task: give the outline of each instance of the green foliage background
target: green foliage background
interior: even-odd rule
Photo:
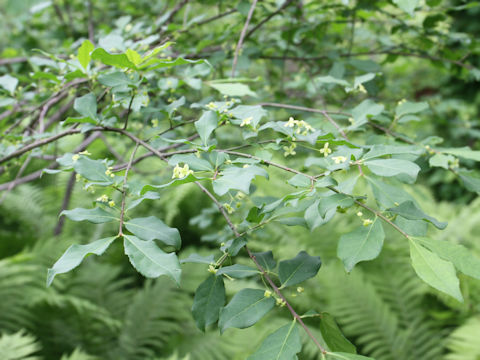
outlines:
[[[60,235],[53,236],[70,174],[50,175],[6,192],[0,205],[0,359],[172,359],[244,359],[266,336],[292,318],[284,308],[270,313],[255,326],[244,330],[230,329],[221,337],[216,328],[202,333],[196,327],[190,311],[195,289],[208,273],[205,264],[185,264],[181,289],[168,279],[146,280],[133,270],[118,243],[113,245],[103,257],[90,256],[77,270],[56,278],[53,287],[45,288],[46,272],[70,244],[80,244],[111,235],[113,225],[80,226],[67,220]],[[306,107],[342,102],[345,108],[356,106],[355,96],[347,97],[333,87],[321,88],[309,79],[329,74],[355,74],[359,69],[384,74],[365,85],[370,94],[393,108],[400,99],[429,102],[430,108],[420,119],[400,126],[402,132],[422,138],[434,134],[444,138],[443,147],[469,146],[479,151],[479,45],[471,37],[480,31],[479,4],[450,1],[419,1],[419,9],[412,18],[390,1],[294,1],[246,40],[237,68],[240,75],[259,79],[249,84],[264,102],[284,102]],[[323,266],[318,276],[304,284],[304,293],[287,294],[300,314],[313,308],[333,314],[346,335],[362,353],[378,360],[472,360],[480,358],[480,283],[463,275],[460,283],[466,301],[462,304],[424,284],[415,274],[410,265],[407,243],[389,229],[381,255],[373,261],[360,264],[348,275],[335,255],[339,237],[359,225],[354,210],[311,232],[302,227],[271,224],[253,234],[248,245],[256,251],[272,250],[277,258],[289,258],[300,249],[322,256]],[[23,83],[31,82],[30,73],[39,67],[37,49],[67,56],[75,54],[81,40],[88,38],[88,22],[93,21],[96,39],[104,39],[112,31],[123,37],[140,39],[159,34],[175,41],[174,51],[190,58],[207,58],[214,68],[211,78],[228,78],[234,48],[251,4],[245,1],[191,1],[165,25],[161,24],[180,1],[93,1],[91,13],[86,1],[22,1],[0,0],[0,52],[3,60],[26,56],[31,61],[0,66],[0,75],[14,71]],[[480,256],[480,203],[476,193],[465,190],[451,173],[437,167],[424,172],[416,188],[407,188],[430,216],[450,222],[446,230],[430,232],[437,238],[461,243]],[[163,194],[159,201],[146,201],[137,208],[138,217],[154,214],[182,232],[181,258],[195,252],[205,254],[219,246],[210,240],[225,225],[208,200],[189,183]],[[281,172],[255,182],[257,197],[278,196],[290,190]],[[112,147],[117,153],[126,154],[128,144],[112,135],[106,143],[98,138],[88,149],[100,158],[110,155]],[[282,5],[281,1],[261,1],[251,23],[257,24]],[[76,185],[68,208],[89,207],[94,197]],[[298,359],[321,359],[316,349],[302,333],[303,349]],[[159,84],[158,96],[177,98],[192,91],[185,83],[172,90],[163,90]],[[228,297],[245,287],[259,287],[254,281],[237,280],[227,283]],[[1,170],[0,182],[12,181],[21,165],[17,163]],[[292,114],[320,122],[319,117],[295,111],[278,110],[275,114],[282,119]],[[60,151],[70,149],[82,139],[80,135],[59,142]],[[137,171],[150,174],[155,165],[154,159],[139,163]],[[139,127],[149,125],[151,115],[132,114]],[[298,158],[284,161],[301,168],[306,157],[300,149]],[[354,56],[350,54],[375,52],[375,44],[390,50],[382,54]],[[451,63],[468,53],[469,69]],[[231,146],[240,144],[236,134],[221,134]],[[203,25],[201,21],[232,9],[232,13]],[[369,193],[367,182],[360,180],[356,188],[358,193]],[[46,163],[28,165],[28,173],[43,168]],[[153,176],[169,177],[171,169],[163,168]],[[316,337],[322,338],[314,321],[309,322]],[[185,68],[177,71],[185,77],[191,69]],[[472,169],[479,170],[478,163],[468,163]],[[352,20],[356,22],[355,31],[351,31]],[[317,61],[302,59],[318,56]],[[410,52],[419,56],[402,56]],[[238,261],[248,264],[247,258]]]

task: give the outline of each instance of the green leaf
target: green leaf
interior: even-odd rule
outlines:
[[[296,358],[296,354],[300,352],[302,348],[300,336],[295,320],[291,323],[281,327],[265,339],[259,349],[253,354],[246,360],[292,360]]]
[[[375,360],[372,358],[363,356],[355,354],[340,352],[328,352],[329,357],[332,357],[336,359],[345,360]]]
[[[412,16],[414,15],[414,11],[417,6],[418,6],[419,2],[419,0],[393,0],[393,1],[398,7],[406,12]]]
[[[354,129],[366,123],[371,115],[372,116],[378,115],[384,110],[384,106],[379,104],[374,103],[371,99],[365,100],[353,109],[352,110],[352,114],[354,122],[350,128]]]
[[[480,161],[480,151],[476,150],[472,150],[468,147],[464,147],[462,148],[438,148],[437,151],[448,154],[460,157],[466,159],[468,159],[476,161]]]
[[[480,259],[474,255],[472,251],[461,245],[446,241],[437,240],[429,238],[415,238],[419,243],[433,252],[445,260],[452,262],[457,269],[464,274],[480,280]]]
[[[156,278],[162,275],[165,275],[173,279],[178,285],[180,282],[181,271],[178,259],[175,253],[166,253],[157,246],[154,241],[145,241],[130,235],[124,235],[124,250],[134,268],[144,276],[150,278]]]
[[[97,119],[97,103],[95,94],[91,93],[89,93],[85,95],[76,99],[75,100],[74,105],[74,109],[83,116],[85,117],[89,117],[92,119]]]
[[[115,220],[119,220],[118,218],[106,211],[101,208],[98,207],[91,209],[80,208],[76,208],[72,210],[65,210],[60,213],[60,216],[64,215],[71,220],[76,221],[87,221],[98,224],[101,223],[106,223]]]
[[[85,156],[81,156],[80,158],[72,163],[74,168],[76,172],[86,179],[99,184],[108,185],[113,183],[113,178],[106,174],[107,167],[103,161],[99,160],[93,160]]]
[[[168,183],[160,185],[152,185],[148,184],[143,187],[141,191],[142,195],[149,191],[165,188],[169,187],[173,187],[188,183],[194,182],[199,180],[201,180],[192,174],[189,175],[183,178],[178,179],[178,178],[173,180]]]
[[[213,131],[217,128],[218,122],[218,118],[216,113],[212,111],[207,111],[202,114],[199,120],[194,123],[196,129],[204,145],[207,145],[207,141]]]
[[[459,287],[459,281],[456,275],[454,266],[451,262],[443,260],[436,254],[428,250],[418,243],[416,239],[410,238],[410,254],[413,267],[419,277],[428,284],[436,289],[449,295],[462,302],[464,301]]]
[[[83,245],[73,244],[65,252],[57,261],[52,268],[48,269],[47,278],[47,286],[50,286],[57,274],[65,273],[77,267],[88,254],[102,255],[109,246],[117,237],[110,237],[95,241],[89,244]]]
[[[127,211],[133,209],[145,200],[155,200],[160,199],[160,194],[156,192],[150,191],[149,191],[144,194],[144,195],[137,199],[132,201],[126,209]]]
[[[304,175],[300,174],[297,174],[295,175],[287,181],[288,184],[295,187],[306,188],[310,188],[312,185],[312,180]]]
[[[225,291],[223,277],[217,276],[212,274],[203,282],[199,286],[196,291],[192,308],[192,313],[197,326],[200,330],[205,331],[206,327],[214,323],[218,320],[220,310],[225,303]]]
[[[67,125],[73,123],[89,123],[95,125],[99,122],[89,117],[67,117],[62,123],[62,125]]]
[[[131,49],[127,49],[125,53],[125,54],[130,62],[132,62],[135,66],[139,65],[142,61],[142,57],[136,51]]]
[[[350,87],[351,85],[350,83],[345,80],[336,78],[330,75],[326,75],[328,76],[323,76],[315,78],[315,82],[317,82],[321,84],[333,84],[340,85],[346,87]]]
[[[320,213],[319,208],[320,201],[318,200],[306,209],[304,216],[305,221],[310,230],[314,230],[316,228],[325,224],[331,220],[335,215],[337,211],[337,207],[332,207],[327,210],[323,217]]]
[[[132,82],[124,72],[116,71],[111,73],[99,75],[98,80],[101,84],[110,87],[125,86],[130,85],[133,83]]]
[[[408,193],[400,187],[388,184],[378,179],[370,177],[366,177],[371,187],[376,200],[381,206],[384,209],[395,206],[395,204],[399,204],[409,200],[414,201],[413,197]]]
[[[176,249],[180,249],[181,245],[181,240],[179,231],[175,228],[168,227],[163,221],[154,216],[149,216],[151,217],[137,218],[125,222],[125,226],[128,230],[141,239],[149,241],[154,239],[159,240],[168,245],[175,247]]]
[[[0,87],[4,88],[6,90],[12,95],[13,95],[18,84],[18,79],[7,74],[8,75],[1,76],[0,79]]]
[[[480,175],[477,173],[473,171],[469,171],[464,169],[462,169],[458,171],[459,177],[461,178],[466,189],[470,191],[479,193],[480,195]]]
[[[364,161],[382,156],[389,155],[405,154],[416,155],[416,157],[423,153],[423,149],[417,146],[407,145],[392,145],[376,144],[378,145],[373,145],[370,149],[362,158]]]
[[[88,40],[84,40],[81,46],[79,47],[78,52],[78,58],[79,62],[84,69],[86,70],[89,63],[91,59],[91,55],[90,54],[94,49],[94,45]]]
[[[437,228],[442,230],[447,227],[448,222],[441,222],[430,216],[426,214],[419,208],[417,206],[413,201],[405,201],[398,206],[387,209],[387,211],[397,214],[407,219],[412,220],[421,220],[432,223]]]
[[[91,54],[91,58],[94,60],[98,60],[103,63],[103,64],[120,68],[124,68],[135,69],[135,65],[128,59],[127,55],[123,54],[111,54],[106,51],[102,48],[96,48]]]
[[[438,153],[437,153],[429,159],[429,163],[430,167],[441,167],[447,170],[449,169],[449,163],[453,162],[455,158],[453,156],[449,155],[445,155]]]
[[[294,285],[315,276],[318,272],[321,266],[321,261],[320,257],[308,255],[305,251],[300,251],[296,257],[289,260],[284,260],[279,263],[279,278],[283,287]]]
[[[256,269],[245,265],[238,264],[234,264],[234,265],[223,267],[218,270],[216,274],[217,276],[222,275],[227,275],[233,278],[245,278],[251,276],[258,275],[259,273],[260,272]]]
[[[227,306],[220,311],[219,324],[220,330],[222,334],[226,329],[233,327],[238,328],[246,328],[252,326],[257,322],[275,306],[275,299],[272,297],[265,297],[264,295],[265,291],[258,289],[243,289],[236,294],[234,296]]]
[[[320,199],[319,210],[320,215],[325,218],[327,213],[331,212],[333,208],[334,209],[340,208],[343,209],[350,207],[354,204],[354,199],[350,196],[343,194],[334,194],[327,197]]]
[[[342,236],[338,244],[337,255],[343,262],[347,272],[351,272],[356,264],[362,261],[366,261],[374,259],[380,254],[385,236],[382,226],[378,218],[375,218],[374,222],[368,226],[361,226],[349,233]]]
[[[420,170],[419,166],[413,162],[407,160],[399,159],[376,159],[363,162],[373,173],[377,175],[386,177],[390,177],[398,175],[403,174],[407,175],[410,180],[415,181]]]
[[[174,166],[180,163],[188,164],[190,169],[196,171],[213,171],[214,169],[212,165],[206,160],[198,157],[192,154],[179,154],[171,157],[168,162],[169,165]]]
[[[222,252],[228,252],[230,256],[236,256],[241,249],[247,244],[247,241],[245,237],[241,236],[234,239],[227,241],[225,245],[221,246],[221,248],[220,248]]]
[[[255,97],[258,95],[250,89],[248,85],[240,83],[215,83],[211,81],[206,83],[215,89],[221,93],[221,94],[233,97],[251,96]]]
[[[272,251],[265,251],[267,252],[252,253],[255,257],[257,262],[262,266],[262,268],[268,272],[270,272],[274,270],[276,266],[276,261],[274,260]]]
[[[320,323],[319,328],[321,332],[323,339],[329,348],[329,349],[333,351],[337,351],[356,354],[356,350],[355,346],[345,337],[340,329],[337,324],[334,318],[330,314],[326,312],[322,312],[320,318]]]
[[[234,119],[243,120],[247,118],[252,118],[250,123],[255,129],[262,118],[267,116],[267,111],[263,109],[261,105],[240,105],[229,111],[233,115]]]
[[[209,264],[213,264],[215,263],[213,254],[211,254],[207,256],[202,256],[198,254],[194,253],[195,254],[190,254],[187,258],[179,260],[181,264],[186,263],[196,263]]]
[[[173,42],[167,42],[153,49],[144,56],[142,60],[142,63],[152,58],[159,53],[173,44]]]
[[[428,103],[424,102],[411,102],[407,101],[400,104],[396,107],[395,113],[398,118],[402,117],[403,115],[410,114],[415,114],[423,111],[429,108],[429,107]],[[416,3],[419,0],[415,0]]]
[[[158,59],[157,58],[151,59],[141,64],[139,68],[145,71],[150,71],[161,68],[179,66],[179,65],[198,64],[203,63],[210,64],[205,60],[199,59],[201,60],[193,60],[185,59],[180,57],[174,60]]]
[[[252,165],[245,168],[235,167],[233,166],[223,170],[220,177],[213,181],[213,189],[216,194],[220,196],[224,195],[230,190],[238,190],[244,193],[249,194],[250,190],[250,184],[255,176],[262,176],[268,178],[268,173],[263,169],[256,166]]]

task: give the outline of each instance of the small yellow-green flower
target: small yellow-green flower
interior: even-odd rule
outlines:
[[[320,153],[321,153],[325,156],[323,157],[327,157],[332,151],[329,147],[329,142],[327,142],[323,145],[325,146],[321,149],[320,148]]]
[[[75,162],[80,158],[80,155],[76,154],[72,156],[72,161]]]
[[[110,207],[114,207],[115,206],[115,202],[112,200],[108,202],[108,204]]]
[[[251,117],[248,117],[242,120],[241,125],[240,123],[240,127],[242,127],[246,125],[250,125],[250,124],[253,119],[253,117],[249,116]]]
[[[292,127],[292,128],[296,125],[298,121],[296,120],[292,117],[290,117],[288,121],[283,125],[286,127]]]
[[[186,164],[182,167],[181,167],[177,164],[173,170],[173,172],[172,179],[179,178],[183,178],[191,174],[193,174],[193,171],[189,169],[189,168],[188,164]]]
[[[93,155],[91,153],[86,150],[78,153],[80,154],[78,155],[88,155],[86,156]]]
[[[102,202],[108,202],[108,198],[109,199],[107,195],[105,194],[101,196],[96,199],[97,201]]]
[[[359,217],[362,217],[363,215],[364,214],[360,211],[358,211],[356,215]]]
[[[207,104],[206,107],[211,110],[213,110],[217,109],[217,105],[215,103],[211,102]]]
[[[359,84],[358,87],[358,91],[362,93],[365,93],[366,95],[367,91],[363,85],[364,84]]]
[[[297,288],[297,292],[300,293],[304,292],[304,288],[300,286],[298,287]]]
[[[209,265],[208,269],[207,271],[213,274],[216,274],[218,270],[212,265]]]
[[[228,214],[232,214],[235,211],[233,207],[229,204],[228,203],[224,203],[223,206],[226,210],[227,210]]]
[[[363,226],[368,226],[374,222],[370,219],[365,219],[363,222]]]
[[[268,298],[272,296],[272,292],[269,290],[265,290],[264,294],[265,295],[263,296]]]
[[[153,127],[158,127],[159,123],[159,120],[157,119],[153,119],[152,118],[151,123]]]
[[[285,152],[284,151],[284,156],[286,157],[290,155],[292,155],[292,156],[296,154],[296,152],[294,151],[296,147],[296,145],[297,144],[293,143],[289,146],[291,147],[284,146],[283,148]]]
[[[337,164],[344,163],[347,159],[346,157],[342,156],[335,156],[337,157],[332,157],[333,161],[334,159],[335,164]]]
[[[106,171],[105,172],[106,175],[112,177],[112,178],[116,176],[112,173],[113,167],[108,167]]]

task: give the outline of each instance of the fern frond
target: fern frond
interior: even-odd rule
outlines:
[[[41,358],[33,355],[40,350],[40,344],[36,341],[35,337],[26,333],[26,332],[22,330],[13,334],[3,334],[0,338],[0,358],[3,360],[37,360]]]
[[[171,337],[184,331],[181,323],[190,320],[190,299],[188,295],[175,288],[175,285],[167,279],[160,278],[155,281],[147,281],[143,289],[136,294],[126,312],[123,325],[119,337],[119,354],[121,358],[132,359],[143,359],[152,357],[161,349],[168,348]]]
[[[480,357],[480,315],[475,317],[471,318],[463,325],[453,331],[447,340],[446,346],[450,352],[444,357],[444,360],[478,360]]]

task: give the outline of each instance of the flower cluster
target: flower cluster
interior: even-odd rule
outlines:
[[[112,173],[113,167],[108,167],[106,171],[105,172],[106,175],[112,177],[112,178],[116,176]]]
[[[109,197],[105,194],[103,194],[103,195],[97,198],[96,201],[104,203],[109,203],[107,204],[111,207],[113,207],[117,204],[112,200],[109,201]]]
[[[314,129],[311,125],[306,122],[302,120],[296,120],[292,117],[290,117],[288,121],[283,125],[286,127],[296,128],[295,132],[302,135],[306,136],[308,132],[312,132],[315,130]]]
[[[173,172],[172,179],[179,178],[183,178],[191,174],[193,174],[193,171],[189,169],[189,168],[188,164],[186,164],[182,167],[181,167],[177,164],[173,170]]]

